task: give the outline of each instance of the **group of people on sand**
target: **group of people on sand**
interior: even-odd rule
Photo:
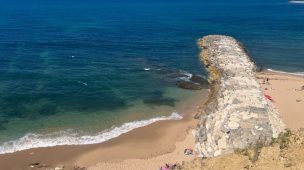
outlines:
[[[263,77],[263,81],[260,83],[264,85],[271,85],[270,83],[269,79],[270,80],[269,78],[264,79]],[[265,86],[264,90],[268,90],[267,86],[266,88]],[[270,86],[270,90],[271,89],[273,88]]]
[[[264,78],[262,84],[269,84],[267,85],[271,84],[269,82],[269,78],[266,78],[266,82]]]
[[[263,79],[262,83],[263,85],[268,84],[266,85],[271,85],[269,81],[271,79],[267,78],[265,79]],[[273,102],[274,102],[274,101],[270,95],[265,94],[264,96],[269,100]],[[264,90],[268,90],[267,86],[266,88],[265,86]],[[273,88],[271,87],[270,87],[271,89]]]
[[[177,166],[177,164],[171,164],[173,165],[169,164],[165,164],[164,166],[160,167],[160,169],[158,170],[175,170]],[[193,149],[187,148],[185,149],[184,150],[184,155],[193,155]]]
[[[177,166],[177,164],[169,165],[171,164],[165,164],[164,166],[160,167],[160,170],[175,170]]]
[[[295,89],[295,91],[304,91],[304,85],[302,86],[298,89]]]

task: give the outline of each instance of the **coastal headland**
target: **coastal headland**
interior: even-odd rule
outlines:
[[[196,135],[196,148],[198,156],[203,157],[211,157],[231,153],[237,149],[243,149],[261,143],[266,145],[270,143],[273,138],[277,138],[280,133],[284,131],[285,126],[279,116],[278,112],[275,108],[270,100],[264,94],[256,77],[256,66],[247,54],[242,46],[233,37],[214,35],[209,35],[198,41],[202,51],[200,56],[209,73],[212,90],[206,107],[200,118],[200,123]]]

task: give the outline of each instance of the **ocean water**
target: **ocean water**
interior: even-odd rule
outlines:
[[[284,0],[226,1],[222,0],[210,1],[203,0],[175,1],[96,1],[75,0],[55,1],[48,0],[25,2],[16,0],[8,2],[0,2],[0,154],[39,146],[43,147],[64,144],[86,144],[102,142],[117,136],[130,130],[159,120],[170,119],[180,119],[179,106],[188,101],[198,92],[179,89],[174,85],[177,79],[193,74],[207,75],[198,58],[197,39],[207,34],[227,34],[235,37],[245,45],[249,53],[259,66],[276,70],[300,74],[304,73],[304,4],[292,4]]]

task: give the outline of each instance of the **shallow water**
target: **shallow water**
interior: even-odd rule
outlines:
[[[304,4],[292,4],[282,0],[271,0],[266,2],[261,0],[251,1],[201,1],[131,2],[106,2],[94,1],[90,3],[80,0],[63,2],[46,0],[42,2],[25,3],[21,1],[0,2],[0,139],[0,143],[10,140],[15,140],[29,133],[35,133],[46,134],[71,129],[82,135],[94,134],[126,122],[148,119],[171,114],[180,101],[191,98],[193,92],[175,88],[175,83],[178,78],[189,73],[206,75],[197,57],[199,51],[196,44],[197,39],[207,34],[226,34],[231,35],[243,42],[251,55],[260,66],[277,70],[292,72],[304,72]]]

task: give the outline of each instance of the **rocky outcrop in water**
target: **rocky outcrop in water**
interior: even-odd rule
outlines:
[[[199,75],[194,75],[190,78],[190,82],[191,81],[198,84],[204,89],[210,88],[209,87],[209,85],[208,80],[207,80],[203,77]]]
[[[202,86],[200,84],[189,81],[182,80],[178,80],[180,81],[177,81],[176,85],[180,88],[184,89],[193,90],[201,90],[202,88]]]
[[[208,80],[207,80],[203,77],[199,75],[192,75],[190,79],[189,77],[189,80],[181,80],[177,81],[176,85],[179,87],[184,89],[195,90],[208,89],[209,87],[209,85]]]
[[[284,131],[285,127],[278,115],[277,111],[269,100],[265,98],[258,82],[255,77],[257,67],[255,65],[248,56],[240,43],[231,37],[226,36],[212,35],[199,40],[199,45],[202,50],[200,57],[209,72],[209,80],[211,84],[211,92],[205,108],[199,115],[200,123],[196,132],[196,150],[199,157],[211,157],[233,152],[236,149],[243,149],[256,144],[260,144],[267,145],[282,132]]]

